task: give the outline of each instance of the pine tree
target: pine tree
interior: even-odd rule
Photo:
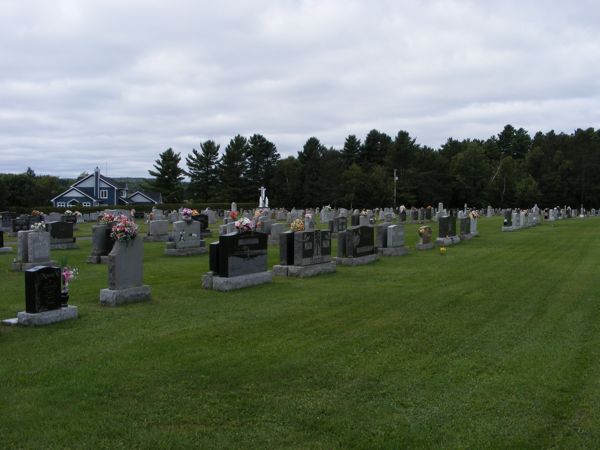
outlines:
[[[349,168],[351,165],[359,162],[359,159],[361,147],[361,141],[354,135],[349,135],[346,139],[341,153],[344,163],[344,168]]]
[[[247,179],[249,191],[257,192],[262,185],[267,189],[267,195],[271,187],[271,180],[273,177],[275,168],[280,157],[278,153],[275,145],[260,134],[255,134],[248,140],[247,163]]]
[[[181,161],[181,157],[179,153],[175,153],[171,147],[159,155],[159,159],[155,160],[154,168],[157,170],[149,170],[149,174],[156,178],[149,183],[147,187],[153,190],[161,193],[163,202],[168,203],[180,203],[183,199],[183,188],[182,183],[184,172],[179,166],[179,162]]]
[[[207,202],[214,199],[218,187],[219,175],[219,153],[220,145],[215,144],[213,140],[208,140],[200,144],[201,153],[194,149],[191,154],[186,158],[186,162],[188,170],[187,173],[190,178],[189,193],[191,198],[203,202]]]
[[[234,201],[238,202],[251,200],[253,198],[257,198],[254,191],[250,191],[247,186],[246,176],[247,168],[246,158],[248,150],[248,143],[246,138],[240,135],[236,135],[229,143],[220,162],[220,196],[222,200],[229,202]]]

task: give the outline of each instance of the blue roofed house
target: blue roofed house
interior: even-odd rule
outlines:
[[[130,195],[127,186],[101,174],[98,166],[93,173],[75,182],[68,189],[50,200],[54,207],[58,207],[70,208],[78,205],[83,207],[104,206],[116,206],[142,204],[157,204],[162,203],[161,193],[136,191]]]

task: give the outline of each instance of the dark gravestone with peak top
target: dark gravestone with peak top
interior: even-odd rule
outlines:
[[[61,273],[60,268],[53,266],[37,266],[25,271],[26,313],[35,314],[50,310],[59,309],[61,306]]]

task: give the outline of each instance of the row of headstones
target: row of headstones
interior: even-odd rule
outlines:
[[[503,211],[504,221],[503,219],[502,231],[512,231],[529,228],[540,224],[541,218],[540,210],[536,206],[530,210],[514,210],[508,209]]]
[[[280,238],[280,264],[273,268],[276,274],[290,276],[306,276],[335,271],[335,264],[359,265],[374,261],[381,255],[406,255],[403,224],[382,223],[374,227],[366,225],[352,227],[338,232],[338,253],[334,262],[331,256],[331,243],[332,233],[328,230],[319,230],[281,233]],[[209,272],[203,278],[203,287],[225,291],[272,281],[272,272],[267,271],[267,254],[268,238],[265,233],[254,233],[220,235],[218,241],[210,245]],[[63,307],[60,295],[60,271],[49,259],[49,252],[40,255],[35,250],[42,248],[49,249],[49,232],[23,231],[19,236],[25,237],[35,267],[26,269],[26,311],[19,313],[17,319],[18,323],[39,325],[77,317],[77,308],[73,306]],[[151,296],[150,288],[143,284],[143,241],[137,238],[127,242],[115,241],[107,257],[108,269],[108,287],[100,291],[99,300],[102,305],[115,306],[127,303],[149,300]],[[94,234],[106,237],[110,227],[106,225],[93,226]],[[441,227],[448,226],[448,233],[452,234],[453,217],[442,217]],[[194,222],[183,222],[183,226],[195,226]],[[48,241],[46,246],[39,242]]]

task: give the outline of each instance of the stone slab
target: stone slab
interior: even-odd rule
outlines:
[[[203,276],[203,288],[226,292],[227,291],[235,290],[253,286],[272,282],[273,274],[270,270],[265,272],[261,272],[250,274],[231,277],[224,277],[214,276],[211,271]]]
[[[27,326],[41,326],[63,321],[74,319],[78,317],[78,306],[69,305],[69,306],[58,309],[46,311],[39,313],[29,313],[22,311],[17,314],[17,319],[18,325]]]
[[[430,242],[430,243],[421,244],[419,243],[416,244],[416,249],[419,250],[429,250],[434,248],[434,244]]]
[[[5,246],[7,247],[1,247],[0,249],[0,253],[9,253],[13,251],[12,247],[11,247]]]
[[[400,247],[395,247],[381,248],[377,249],[380,256],[400,256],[407,255],[408,251],[406,247],[404,246],[398,246]]]
[[[462,234],[460,235],[460,239],[463,241],[470,240],[474,237],[469,233],[470,234]]]
[[[150,286],[145,285],[116,290],[108,289],[101,289],[100,292],[100,300],[99,298],[100,305],[112,307],[124,304],[148,301],[151,299],[151,293]]]
[[[35,262],[29,263],[24,263],[17,261],[12,263],[12,270],[15,271],[24,271],[32,268],[38,266],[52,266],[56,265],[56,262],[52,260],[48,260],[50,261]]]
[[[511,232],[515,230],[515,228],[511,227],[503,226],[502,229],[503,232]]]
[[[371,263],[379,259],[379,254],[372,254],[360,257],[338,257],[334,258],[335,263],[341,265],[352,266],[363,265]]]
[[[279,265],[273,266],[273,274],[279,276],[283,276],[303,278],[316,276],[325,273],[333,273],[337,271],[337,266],[335,262],[332,261],[323,263],[304,266],[286,265]]]
[[[18,318],[13,318],[9,319],[5,319],[1,321],[2,324],[8,326],[14,326],[18,325]]]
[[[206,247],[191,247],[187,248],[166,248],[164,254],[168,256],[189,256],[203,254],[207,252]]]

